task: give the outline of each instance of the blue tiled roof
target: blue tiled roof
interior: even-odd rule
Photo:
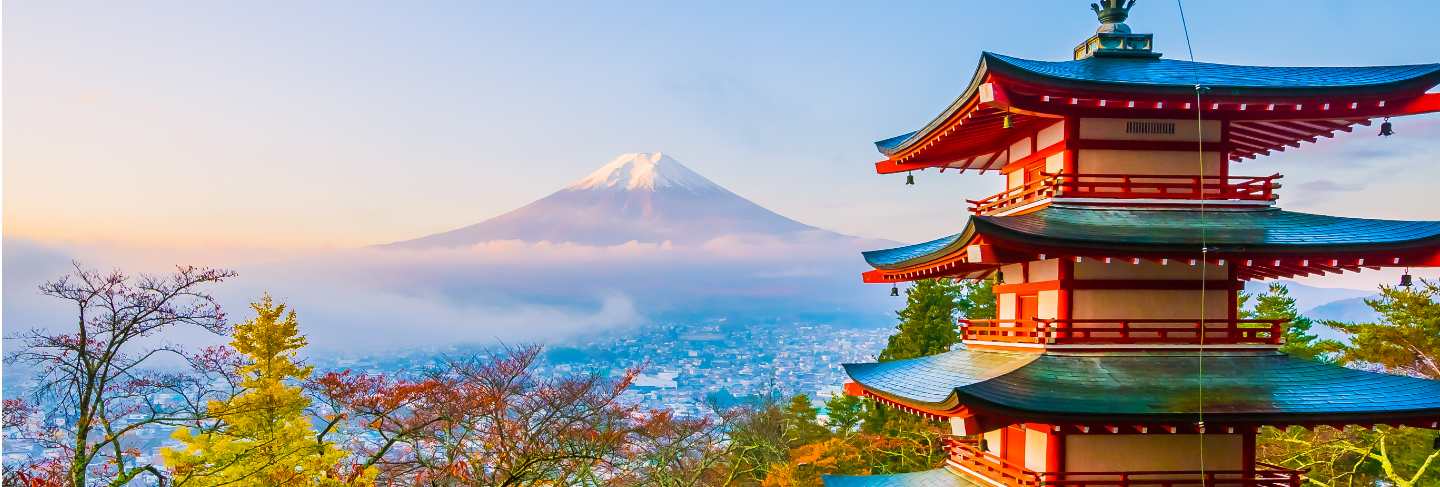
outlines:
[[[1401,415],[1430,418],[1440,416],[1440,381],[1369,372],[1290,357],[1277,352],[1225,352],[1206,355],[1201,376],[1200,359],[1195,352],[1125,352],[1058,354],[1020,354],[963,349],[910,360],[844,365],[849,376],[870,390],[921,405],[947,408],[959,404],[1027,413],[1039,417],[1101,415],[1109,417],[1195,415],[1203,408],[1206,416],[1303,419],[1332,416]]]
[[[1396,244],[1440,237],[1440,221],[1404,221],[1342,217],[1285,211],[1273,208],[1256,210],[1211,210],[1207,211],[1151,209],[1111,209],[1057,205],[1024,215],[975,217],[981,232],[991,229],[1001,229],[1054,242],[1099,244],[1118,247],[1171,246],[1193,248],[1201,244],[1204,229],[1204,241],[1217,250],[1252,250],[1258,247],[1301,247],[1314,246],[1332,248]]]
[[[1098,57],[1067,61],[1047,61],[1031,60],[985,52],[970,83],[961,95],[922,129],[875,142],[877,149],[887,155],[897,152],[922,139],[946,120],[976,94],[979,84],[991,70],[1025,78],[1041,78],[1064,84],[1082,85],[1086,88],[1102,89],[1109,88],[1135,92],[1190,93],[1197,82],[1209,88],[1212,94],[1236,96],[1313,93],[1361,94],[1378,90],[1404,95],[1418,95],[1440,83],[1440,63],[1389,66],[1325,67],[1244,66],[1150,58]]]
[[[1440,63],[1390,66],[1323,67],[1244,66],[1165,59],[1097,57],[1068,61],[1044,61],[1024,59],[987,52],[983,56],[991,69],[1013,68],[1042,77],[1083,82],[1133,85],[1170,86],[1191,89],[1197,83],[1214,89],[1235,88],[1289,89],[1302,88],[1353,88],[1389,85],[1440,74]]]
[[[963,234],[959,233],[917,244],[887,249],[861,252],[865,259],[870,265],[879,268],[896,265],[914,259],[941,252],[949,253],[947,248],[959,242]]]
[[[1144,251],[1195,250],[1202,242],[1202,228],[1205,243],[1216,252],[1241,252],[1322,249],[1334,251],[1363,250],[1377,246],[1402,246],[1426,244],[1440,240],[1440,221],[1407,221],[1340,217],[1270,209],[1248,210],[1209,210],[1203,213],[1195,210],[1143,209],[1117,209],[1053,204],[1038,211],[1020,215],[972,217],[963,232],[920,244],[862,253],[869,264],[880,269],[900,268],[949,255],[968,243],[970,234],[993,235],[1059,247]]]
[[[827,475],[823,477],[824,487],[979,487],[974,483],[945,469],[941,468],[927,471],[908,473],[881,475],[855,476],[843,476]]]

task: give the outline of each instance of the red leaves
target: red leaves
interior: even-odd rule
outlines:
[[[513,348],[445,363],[423,375],[407,378],[347,371],[326,374],[312,381],[308,389],[348,417],[352,438],[368,438],[357,453],[381,468],[381,484],[454,483],[496,485],[508,482],[569,484],[600,483],[623,477],[644,456],[655,452],[654,444],[670,444],[712,424],[704,420],[677,420],[668,412],[643,412],[619,399],[638,370],[628,370],[616,379],[593,374],[549,376],[536,372],[540,347]]]

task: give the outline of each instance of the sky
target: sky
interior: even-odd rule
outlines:
[[[873,141],[922,126],[963,89],[982,49],[1040,59],[1061,59],[1097,25],[1085,1],[986,2],[900,2],[425,2],[188,2],[8,2],[4,8],[4,219],[6,236],[51,241],[276,248],[344,248],[405,239],[478,222],[550,193],[623,152],[662,150],[733,191],[800,221],[850,234],[904,241],[919,241],[953,231],[964,219],[962,199],[997,191],[999,176],[920,174],[917,187],[903,187],[900,177],[875,175]],[[1440,62],[1439,3],[1429,1],[1229,2],[1190,2],[1187,12],[1197,60],[1242,64],[1344,65]],[[1240,166],[1235,174],[1284,172],[1286,207],[1353,215],[1440,219],[1420,188],[1440,175],[1432,155],[1440,151],[1436,117],[1397,120],[1397,137],[1377,141],[1366,132]],[[1158,50],[1175,59],[1187,52],[1175,2],[1141,0],[1128,23],[1138,32],[1155,32]],[[1377,172],[1374,162],[1351,163],[1357,153],[1414,163]]]

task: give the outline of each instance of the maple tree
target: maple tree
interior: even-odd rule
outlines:
[[[35,369],[37,385],[28,399],[6,401],[7,427],[14,436],[35,442],[56,454],[19,465],[7,465],[7,481],[11,472],[25,472],[22,485],[66,485],[84,487],[100,482],[121,486],[149,473],[159,483],[166,479],[160,466],[148,462],[136,446],[143,431],[168,427],[204,416],[203,401],[222,392],[210,387],[214,379],[203,370],[162,373],[146,366],[159,356],[168,354],[193,362],[194,358],[178,347],[154,344],[160,335],[185,325],[220,335],[229,331],[219,304],[202,288],[234,276],[232,271],[185,266],[166,276],[142,275],[131,277],[119,271],[103,273],[75,265],[71,274],[40,285],[40,294],[69,302],[77,310],[73,324],[33,329],[8,337],[19,343],[18,350],[6,356],[6,361]],[[30,418],[8,418],[11,407],[31,408]]]

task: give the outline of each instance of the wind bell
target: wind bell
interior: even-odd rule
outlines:
[[[1412,277],[1409,273],[1408,267],[1400,279],[1399,286],[1402,287],[1408,288],[1413,285],[1413,281]]]
[[[1394,134],[1393,127],[1392,123],[1389,121],[1389,117],[1385,117],[1380,127],[1380,130],[1378,136],[1390,136]]]
[[[915,180],[912,172],[907,172],[905,185],[915,185]]]
[[[1006,113],[1003,118],[1002,123],[1002,128],[1006,129],[1010,129],[1013,125],[1010,113]]]
[[[898,285],[894,284],[892,284],[892,288],[890,291],[890,296],[894,297],[898,297],[899,295]]]

